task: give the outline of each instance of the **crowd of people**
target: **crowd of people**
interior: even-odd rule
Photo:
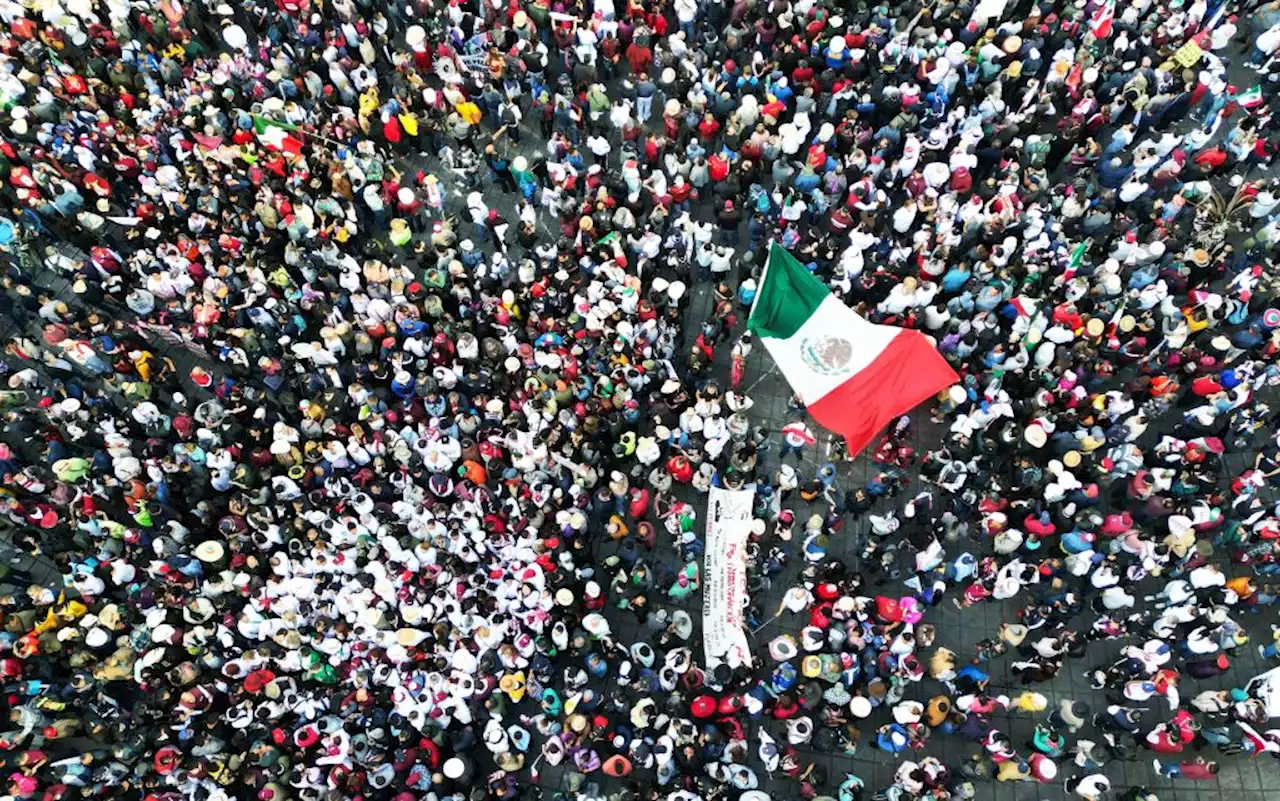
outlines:
[[[1224,681],[1240,654],[1280,663],[1280,626],[1259,642],[1280,592],[1280,429],[1269,401],[1279,380],[1280,314],[1274,279],[1280,221],[1273,108],[1280,69],[1280,3],[1191,0],[849,0],[448,0],[0,1],[0,174],[5,179],[1,500],[7,529],[0,614],[7,798],[527,800],[973,799],[997,781],[1039,782],[1086,801],[1155,799],[1146,787],[1111,787],[1112,762],[1147,761],[1152,782],[1212,780],[1222,761],[1280,753],[1263,684]],[[859,455],[824,434],[794,399],[783,422],[754,410],[753,389],[770,371],[746,323],[769,246],[785,248],[867,320],[925,331],[962,379]],[[749,575],[753,664],[707,666],[699,636],[706,495],[713,486],[756,489]],[[967,652],[933,622],[948,608],[1002,603],[1016,614]],[[882,759],[884,782],[830,773],[828,756]],[[1061,672],[1085,675],[1103,704],[1047,690]],[[948,765],[927,747],[933,736],[971,743],[972,759]],[[1035,722],[1029,741],[1009,731],[1018,715]],[[844,466],[858,457],[872,465],[865,483]]]

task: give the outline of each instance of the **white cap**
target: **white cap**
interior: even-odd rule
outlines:
[[[870,700],[863,696],[856,696],[850,700],[849,706],[851,714],[858,718],[866,718],[871,714],[872,708]]]

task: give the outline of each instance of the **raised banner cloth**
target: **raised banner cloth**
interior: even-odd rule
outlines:
[[[744,612],[747,600],[746,577],[746,548],[753,520],[754,489],[734,490],[712,487],[708,503],[703,594],[703,633],[706,667],[710,670],[724,663],[735,668],[741,665],[751,666],[751,657],[745,627]]]

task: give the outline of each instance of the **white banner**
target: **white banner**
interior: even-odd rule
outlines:
[[[744,612],[747,600],[746,577],[746,548],[753,520],[754,489],[730,490],[712,487],[708,502],[703,595],[703,632],[706,666],[709,670],[725,662],[735,668],[740,665],[751,666],[751,656],[745,628]]]

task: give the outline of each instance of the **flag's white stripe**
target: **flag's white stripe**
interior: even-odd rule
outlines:
[[[792,387],[806,404],[814,403],[869,366],[885,349],[901,329],[873,324],[856,314],[833,296],[828,296],[793,337],[784,339],[763,336],[761,340]],[[828,340],[841,340],[849,346],[848,359],[836,369],[815,369],[813,357],[806,358],[806,352],[811,354]],[[845,346],[839,342],[827,342],[839,352]]]
[[[284,148],[283,144],[287,136],[286,132],[279,127],[271,126],[258,135],[260,140],[265,144],[283,150]]]

